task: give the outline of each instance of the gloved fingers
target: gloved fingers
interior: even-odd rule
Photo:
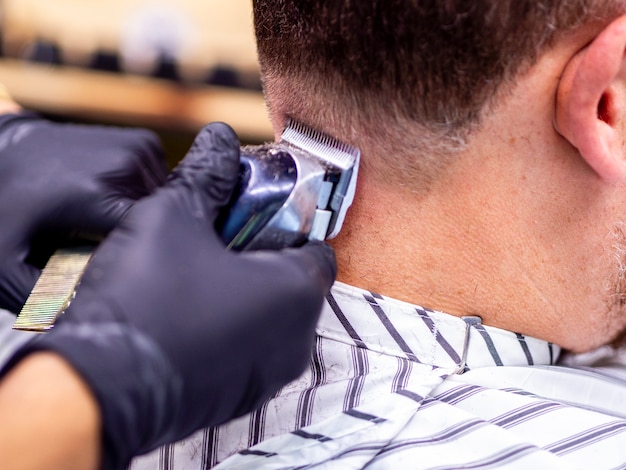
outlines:
[[[5,271],[11,276],[0,275],[0,307],[16,314],[20,312],[29,295],[41,273],[41,270],[31,265],[24,262],[20,262]]]
[[[31,111],[27,110],[21,110],[20,112],[14,113],[9,113],[0,115],[0,134],[6,130],[13,124],[28,121],[35,121],[40,119],[38,115]],[[10,143],[10,139],[6,139],[2,138],[0,141],[0,150],[6,145]]]
[[[105,179],[110,188],[118,188],[115,192],[101,188],[98,194],[108,196],[93,214],[92,224],[98,234],[106,234],[115,227],[133,205],[140,199],[152,193],[166,182],[168,172],[164,153],[157,135],[145,129],[115,129],[113,137],[119,139],[120,133],[126,133],[128,137],[128,142],[124,148],[123,154],[132,161],[132,168],[127,168],[121,165],[116,171],[120,175],[111,175]],[[88,219],[91,214],[85,214]]]
[[[70,223],[74,224],[74,228],[68,229],[67,238],[70,240],[92,240],[99,241],[115,228],[137,201],[137,199],[119,196],[110,200],[108,204],[104,204],[99,206],[97,211],[90,212],[74,211],[69,211],[72,217]],[[59,230],[58,223],[56,229]],[[80,215],[81,219],[77,219]]]
[[[138,199],[151,193],[165,182],[168,172],[165,155],[158,136],[154,132],[139,128],[111,128],[92,126],[73,125],[66,129],[72,133],[65,136],[61,144],[69,140],[73,145],[74,158],[80,159],[85,171],[104,186],[96,188],[102,195],[123,195],[131,199]]]
[[[171,174],[168,180],[175,185],[184,185],[199,189],[199,193],[203,198],[193,210],[207,217],[214,217],[219,209],[227,203],[238,180],[240,150],[238,137],[229,125],[218,122],[205,126],[197,135],[191,148],[183,160]]]
[[[143,129],[132,129],[137,136],[144,134],[141,140],[142,145],[138,145],[137,139],[133,140],[134,146],[132,154],[137,156],[138,160],[138,174],[141,175],[147,195],[152,192],[166,181],[168,172],[164,153],[158,138],[154,133]]]
[[[116,226],[136,201],[150,194],[164,183],[167,177],[167,167],[158,136],[154,132],[144,129],[75,125],[56,125],[43,121],[40,126],[55,145],[49,152],[64,157],[55,168],[67,167],[65,172],[53,176],[60,179],[58,185],[45,189],[52,196],[57,198],[38,221],[37,232],[59,234],[70,240],[79,239],[100,240]],[[63,147],[70,145],[71,150],[63,153]],[[85,174],[85,178],[76,178],[80,174]]]

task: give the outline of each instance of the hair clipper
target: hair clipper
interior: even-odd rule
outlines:
[[[322,240],[336,236],[341,229],[347,210],[351,204],[355,193],[360,154],[360,150],[290,119],[278,142],[259,146],[243,147],[241,156],[240,179],[229,205],[218,220],[217,228],[229,249],[240,250],[276,249],[303,244],[307,239]]]
[[[246,250],[277,249],[304,244],[308,240],[322,240],[336,236],[340,230],[355,193],[360,154],[358,149],[290,119],[280,139],[277,143],[242,148],[239,180],[230,201],[218,218],[216,228],[229,249],[241,251]],[[50,259],[13,325],[14,329],[42,332],[50,329],[70,303],[83,271],[91,256],[91,248],[79,247],[59,249]]]

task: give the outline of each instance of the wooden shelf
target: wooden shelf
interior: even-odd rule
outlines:
[[[16,101],[26,108],[51,113],[81,118],[112,121],[116,123],[195,132],[210,121],[224,121],[231,125],[242,139],[253,141],[272,140],[272,131],[261,92],[224,87],[200,86],[185,86],[166,80],[85,70],[79,68],[50,66],[10,59],[0,59],[0,82],[4,83]]]

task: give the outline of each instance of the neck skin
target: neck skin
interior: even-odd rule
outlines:
[[[417,194],[405,186],[381,181],[366,165],[360,175],[357,196],[340,235],[331,242],[336,252],[339,269],[338,280],[399,299],[459,316],[479,315],[486,324],[552,341],[565,347],[577,349],[584,335],[584,327],[571,342],[571,331],[554,331],[554,325],[562,321],[572,302],[588,305],[589,301],[573,297],[591,297],[591,292],[603,287],[589,285],[587,279],[595,278],[607,256],[603,239],[589,239],[581,247],[581,227],[590,222],[585,217],[603,209],[587,199],[590,188],[584,186],[594,175],[577,159],[552,161],[541,149],[566,147],[550,127],[542,129],[517,122],[511,129],[529,129],[525,135],[490,126],[476,136],[477,146],[460,157],[426,196]],[[511,106],[511,115],[501,121],[512,123],[521,120]],[[568,277],[570,272],[591,273],[587,276]],[[568,165],[567,173],[560,172],[556,166]],[[548,115],[537,122],[552,123]],[[603,233],[607,236],[611,227],[607,224]],[[502,143],[493,141],[497,135]],[[578,180],[572,176],[582,174]]]
[[[517,81],[516,85],[494,105],[472,137],[468,147],[445,171],[426,194],[412,190],[410,181],[382,181],[370,161],[376,161],[376,155],[363,155],[356,197],[339,236],[331,242],[336,252],[339,269],[338,280],[402,300],[458,316],[480,315],[483,323],[550,341],[575,351],[585,351],[609,341],[625,324],[623,318],[608,326],[607,285],[612,257],[608,236],[620,215],[614,195],[625,189],[606,188],[571,145],[554,130],[555,96],[561,72],[574,52],[589,40],[583,36],[553,49]]]

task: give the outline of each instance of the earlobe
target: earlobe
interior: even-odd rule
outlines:
[[[559,83],[556,100],[555,129],[574,146],[589,165],[603,180],[613,183],[626,179],[626,163],[621,135],[622,127],[618,125],[619,119],[624,119],[623,108],[618,99],[618,87],[626,87],[626,75],[623,71],[626,65],[625,55],[626,47],[626,16],[622,16],[610,24],[585,48],[577,53],[565,67]]]

